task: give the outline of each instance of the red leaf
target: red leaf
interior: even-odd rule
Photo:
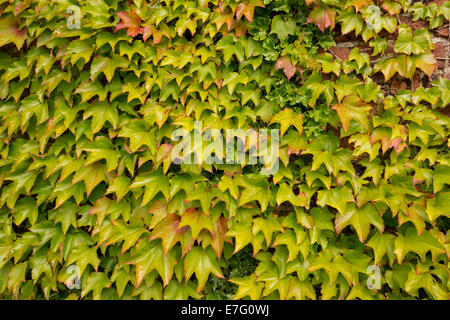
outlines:
[[[283,70],[285,74],[289,81],[296,73],[296,68],[286,56],[281,56],[277,61],[275,66],[275,70],[283,69]]]
[[[20,26],[17,21],[10,18],[0,19],[0,47],[1,47],[9,43],[15,43],[16,47],[20,50],[24,43],[27,38],[27,30],[20,30]]]
[[[134,37],[144,32],[144,30],[141,26],[141,22],[142,22],[140,18],[136,13],[124,11],[122,11],[117,13],[117,14],[121,19],[122,20],[118,23],[116,25],[115,31],[121,30],[122,29],[127,28],[127,35],[133,37]]]
[[[336,14],[335,10],[330,7],[321,5],[320,6],[316,6],[310,13],[308,17],[307,23],[312,23],[316,24],[321,31],[324,32],[326,28],[330,26],[330,30],[333,30],[335,26],[335,18]]]

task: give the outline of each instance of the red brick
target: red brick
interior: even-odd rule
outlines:
[[[421,83],[419,78],[417,74],[418,73],[416,73],[413,78],[412,80],[413,82],[413,91],[414,91],[421,86]]]
[[[350,52],[350,50],[349,48],[345,48],[339,47],[333,46],[335,47],[330,47],[329,50],[332,54],[336,56],[342,60],[347,60]]]
[[[446,53],[445,46],[439,43],[435,43],[435,49],[433,52],[434,55],[437,60],[437,67],[440,69],[445,68],[446,61],[445,60],[441,60],[438,58],[445,58],[447,57]]]
[[[449,35],[449,29],[450,28],[447,27],[439,29],[437,33],[438,33],[439,36],[444,37],[448,37]]]
[[[394,44],[392,43],[388,43],[387,48],[385,52],[385,54],[393,54],[394,52]]]
[[[398,77],[393,77],[390,83],[391,85],[391,89],[397,92],[400,90],[408,89],[407,88],[407,84],[402,77],[400,80]]]
[[[417,20],[419,21],[414,21],[409,24],[410,27],[414,30],[420,29],[423,28],[427,28],[427,22],[422,20]]]

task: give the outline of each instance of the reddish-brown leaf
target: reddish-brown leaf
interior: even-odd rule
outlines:
[[[159,238],[162,240],[162,247],[165,256],[173,246],[178,242],[182,243],[183,255],[192,249],[194,241],[190,232],[189,227],[185,227],[179,228],[181,217],[176,214],[169,214],[162,220],[158,223],[152,231],[149,241]]]
[[[120,22],[116,24],[116,26],[115,30],[117,31],[126,28],[127,30],[127,35],[133,37],[134,37],[144,32],[144,30],[141,26],[141,19],[137,14],[133,12],[122,11],[117,13],[117,15],[121,18]]]
[[[281,56],[277,61],[275,66],[275,70],[283,69],[283,70],[285,74],[289,81],[296,73],[296,68],[291,62],[288,57],[284,56]]]
[[[27,37],[27,30],[20,30],[20,25],[16,20],[9,18],[5,18],[0,20],[0,47],[1,47],[9,43],[14,43],[19,50],[23,45]]]
[[[310,13],[308,17],[307,23],[312,23],[316,24],[321,31],[324,32],[327,27],[330,27],[330,30],[333,30],[335,26],[335,19],[336,13],[334,9],[328,6],[319,5],[314,8]]]

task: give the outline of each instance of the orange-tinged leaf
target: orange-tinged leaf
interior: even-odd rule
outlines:
[[[347,1],[346,7],[353,6],[355,9],[356,13],[358,13],[362,7],[370,5],[370,4],[374,2],[371,0],[350,0],[352,1]]]
[[[225,23],[227,26],[227,30],[230,31],[233,25],[234,19],[233,20],[234,14],[231,12],[226,14],[219,13],[215,19],[214,18],[213,23],[215,23],[217,27],[218,32]]]
[[[226,241],[232,243],[230,238],[225,236],[228,230],[227,223],[227,219],[223,216],[218,219],[214,225],[214,232],[212,238],[211,245],[216,253],[217,256],[220,261],[220,257],[221,259],[224,243]]]
[[[236,18],[239,20],[243,14],[244,15],[248,21],[252,22],[254,13],[255,7],[265,7],[262,1],[260,0],[251,0],[247,3],[239,3],[236,9]]]
[[[393,58],[391,58],[376,62],[374,70],[376,71],[380,71],[384,74],[385,81],[387,81],[394,76],[398,69],[398,63],[397,59]]]
[[[178,228],[189,226],[191,230],[193,238],[196,239],[198,236],[201,230],[205,229],[211,232],[211,234],[214,234],[214,229],[211,220],[205,213],[194,208],[190,208],[181,216],[181,220]]]
[[[422,54],[414,56],[412,58],[414,62],[415,67],[420,69],[421,70],[430,77],[431,77],[437,68],[436,60],[433,54],[429,53],[427,54]]]
[[[20,25],[16,20],[9,18],[5,18],[0,20],[0,47],[12,42],[16,45],[17,49],[21,49],[24,43],[27,38],[27,30],[20,30]]]
[[[352,95],[345,97],[341,104],[335,104],[332,109],[336,110],[341,121],[343,129],[347,132],[350,125],[351,118],[359,122],[369,129],[369,124],[367,116],[372,107],[364,102],[359,97]]]
[[[186,241],[190,234],[189,228],[187,227],[179,227],[181,219],[180,215],[174,214],[169,214],[163,219],[158,223],[152,231],[150,236],[149,241],[159,238],[162,240],[162,246],[165,257],[170,250],[178,241],[188,246],[183,248],[183,253],[185,253],[191,249],[194,242],[191,235],[191,241]],[[185,233],[189,233],[188,237],[184,236]]]
[[[316,24],[321,31],[324,32],[327,27],[330,27],[330,30],[333,30],[335,26],[335,21],[336,11],[332,8],[328,6],[319,5],[314,8],[310,13],[308,17],[307,23],[312,23]]]
[[[134,37],[144,32],[144,30],[141,26],[141,19],[137,14],[133,12],[122,11],[117,13],[117,15],[121,18],[120,22],[116,24],[115,31],[117,31],[126,28],[127,30],[127,35],[133,37]]]

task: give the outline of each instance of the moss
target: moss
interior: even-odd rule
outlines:
[[[244,277],[253,273],[258,265],[258,261],[252,256],[252,247],[249,245],[244,248],[235,254],[229,259],[224,261],[225,266],[222,269],[225,279],[221,279],[216,277],[210,277],[207,286],[209,290],[207,298],[210,299],[231,299],[238,289],[238,286],[228,281],[227,279]]]

